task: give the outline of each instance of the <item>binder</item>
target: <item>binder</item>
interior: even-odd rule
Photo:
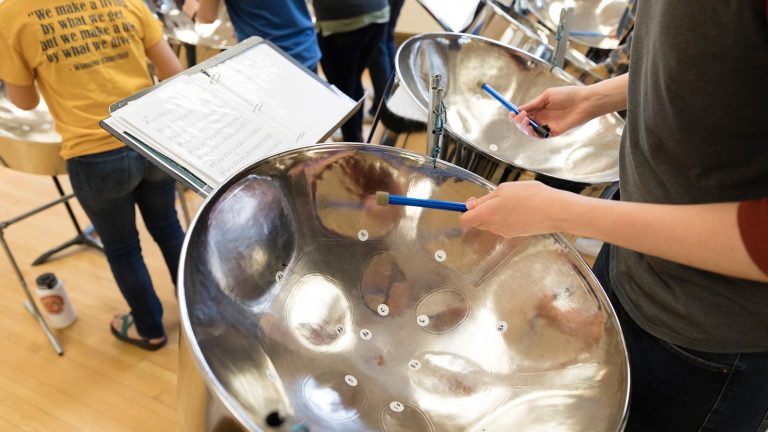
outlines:
[[[354,101],[297,62],[271,42],[257,37],[253,37],[171,78],[116,103],[110,107],[110,116],[100,122],[101,127],[172,176],[203,196],[207,196],[238,171],[268,156],[295,148],[323,142],[361,107],[364,99]]]

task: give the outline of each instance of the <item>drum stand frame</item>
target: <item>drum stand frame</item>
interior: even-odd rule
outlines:
[[[42,264],[48,260],[50,256],[72,245],[81,244],[93,247],[103,252],[103,247],[99,241],[90,237],[90,230],[82,231],[68,201],[73,198],[74,194],[65,195],[62,187],[56,176],[52,176],[60,196],[56,199],[8,220],[0,221],[0,242],[7,256],[25,294],[24,307],[38,322],[57,354],[61,356],[64,352],[60,344],[48,325],[36,304],[17,262],[4,236],[5,229],[14,224],[54,206],[63,203],[66,207],[70,217],[78,233],[75,238],[61,245],[46,252],[35,260],[34,265]]]
[[[62,244],[47,251],[33,261],[32,265],[35,266],[45,263],[55,254],[71,246],[80,245],[89,246],[103,252],[103,246],[100,241],[92,236],[94,231],[92,225],[82,230],[68,201],[64,199],[63,203],[73,224],[77,233],[74,238]],[[56,176],[52,176],[55,185],[60,197],[66,196],[60,182]]]

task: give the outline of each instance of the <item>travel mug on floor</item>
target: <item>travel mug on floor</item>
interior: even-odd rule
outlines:
[[[36,279],[37,287],[36,292],[48,316],[49,325],[54,328],[63,328],[72,324],[77,318],[76,314],[60,280],[52,273],[46,273],[41,275]]]

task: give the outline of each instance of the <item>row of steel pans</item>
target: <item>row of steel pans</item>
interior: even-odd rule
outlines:
[[[553,62],[555,39],[560,11],[565,7],[574,7],[573,29],[605,36],[570,36],[570,40],[580,46],[609,49],[617,47],[617,39],[609,36],[615,29],[626,5],[626,0],[572,0],[566,1],[518,0],[516,7],[507,7],[493,0],[464,0],[453,2],[438,0],[418,0],[446,31],[473,34],[487,37],[513,47],[522,49],[548,62]],[[237,42],[224,2],[221,3],[218,20],[210,24],[197,24],[178,7],[174,0],[146,0],[146,4],[164,24],[166,33],[171,39],[187,44],[222,49],[233,46]],[[584,77],[590,75],[583,73],[595,65],[578,50],[572,48],[567,51],[564,69],[573,75]]]

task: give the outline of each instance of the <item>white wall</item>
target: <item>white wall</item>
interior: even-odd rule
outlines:
[[[396,33],[417,34],[431,32],[440,32],[444,30],[437,23],[416,0],[405,0],[401,13],[396,26]]]

